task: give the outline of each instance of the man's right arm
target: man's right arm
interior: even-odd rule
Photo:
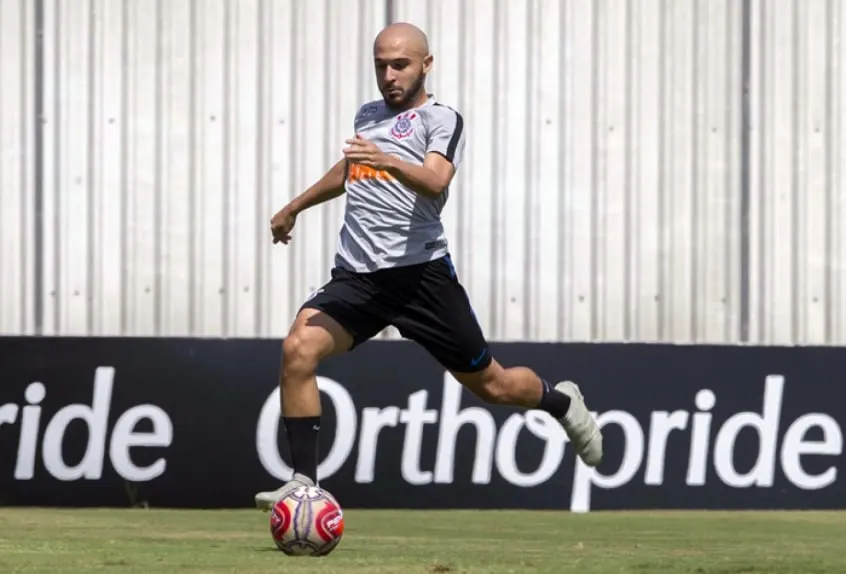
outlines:
[[[335,164],[323,177],[301,194],[292,200],[284,209],[294,215],[298,214],[312,207],[338,197],[345,194],[346,160],[342,159]]]

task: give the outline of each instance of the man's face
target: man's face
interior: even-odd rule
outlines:
[[[391,107],[401,109],[407,107],[424,88],[425,79],[431,65],[432,56],[425,56],[408,49],[405,42],[401,40],[389,40],[378,43],[374,48],[374,61],[378,87],[386,104]]]

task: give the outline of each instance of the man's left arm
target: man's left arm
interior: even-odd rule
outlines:
[[[448,188],[463,157],[465,141],[463,119],[459,113],[446,106],[434,106],[429,109],[428,126],[426,137],[426,149],[423,166],[405,162],[395,157],[390,158],[388,171],[406,186],[427,197],[437,198]]]
[[[407,187],[421,195],[431,198],[437,198],[447,189],[455,173],[455,166],[442,155],[436,152],[427,152],[422,165],[408,163],[395,156],[388,156],[386,171]]]
[[[385,154],[373,144],[357,137],[349,140],[350,146],[345,153],[352,161],[378,169],[386,171],[410,189],[421,195],[431,198],[437,198],[448,188],[463,157],[465,139],[462,116],[447,106],[438,106],[431,109],[426,136],[426,147],[423,165],[406,162],[395,156]]]

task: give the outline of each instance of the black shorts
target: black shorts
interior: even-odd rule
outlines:
[[[395,326],[403,337],[416,342],[428,351],[439,363],[452,372],[477,372],[489,366],[492,359],[488,344],[482,332],[465,290],[460,283],[449,255],[432,261],[414,265],[379,270],[367,273],[356,273],[337,267],[332,269],[331,280],[306,301],[302,307],[318,309],[333,318],[353,336],[353,348],[368,340],[390,325]]]

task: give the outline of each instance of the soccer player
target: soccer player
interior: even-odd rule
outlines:
[[[374,42],[375,73],[382,99],[362,105],[354,119],[355,136],[349,140],[343,156],[321,179],[271,218],[273,242],[289,243],[298,213],[346,193],[346,208],[331,280],[305,301],[284,341],[280,381],[283,422],[291,451],[294,477],[279,489],[255,494],[256,507],[266,510],[299,485],[316,485],[321,404],[315,374],[320,360],[349,351],[393,324],[403,337],[419,343],[464,386],[487,403],[547,411],[562,424],[575,451],[587,465],[597,466],[602,458],[602,435],[577,385],[567,380],[552,386],[527,367],[504,368],[492,355],[451,259],[440,216],[447,198],[449,186],[464,154],[465,132],[462,116],[427,93],[424,83],[433,63],[425,33],[410,24],[398,23],[381,30]]]

